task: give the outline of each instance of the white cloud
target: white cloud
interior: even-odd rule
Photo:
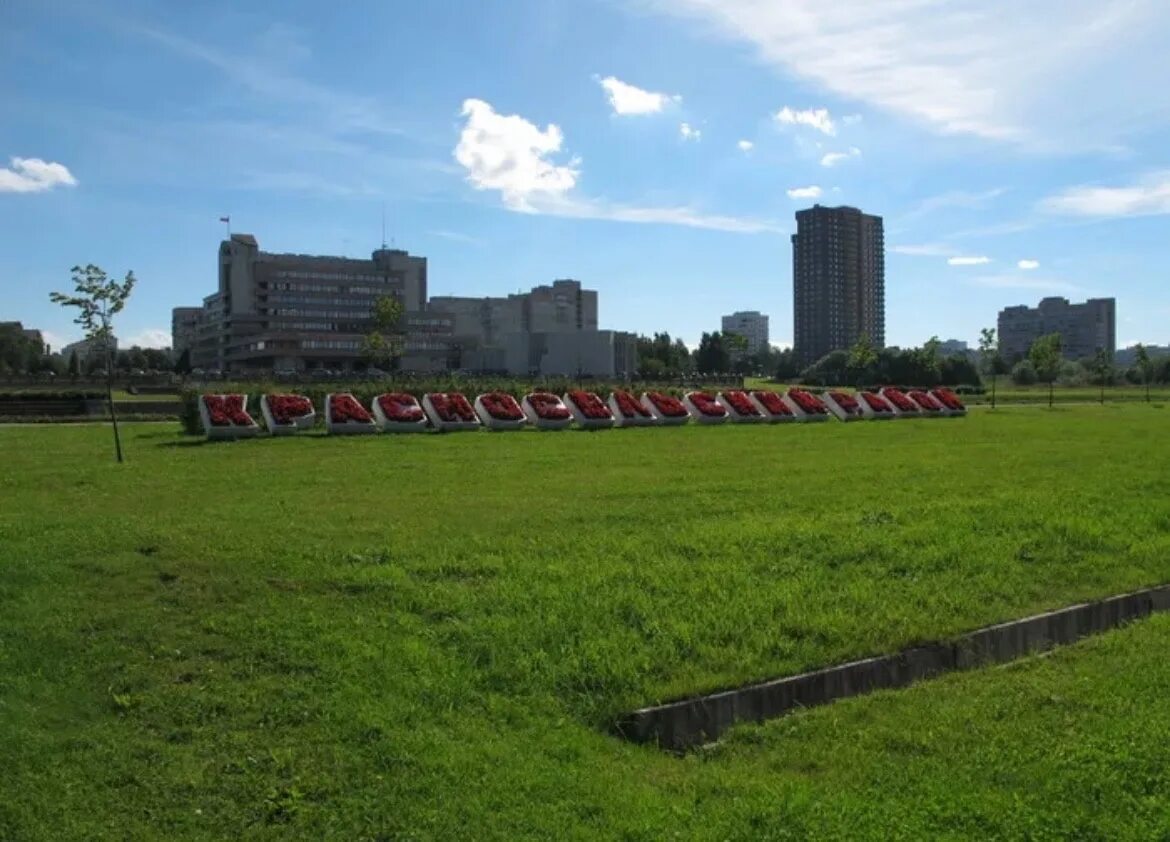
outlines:
[[[915,244],[895,245],[890,248],[890,252],[911,256],[946,257],[954,254],[955,249],[944,244],[932,243],[925,244]]]
[[[428,235],[456,242],[472,245],[481,246],[486,243],[483,239],[470,235],[459,232],[446,230],[431,230],[426,232]]]
[[[549,158],[562,149],[563,136],[558,126],[550,124],[543,130],[519,115],[501,115],[488,103],[474,98],[464,101],[462,113],[466,120],[453,155],[466,171],[466,179],[476,190],[498,190],[506,208],[513,211],[581,219],[600,219],[624,222],[667,224],[714,230],[745,233],[775,232],[782,230],[772,221],[702,213],[688,206],[645,207],[626,205],[599,198],[580,197],[573,194],[580,172],[580,159],[572,159],[566,164],[557,164]]]
[[[641,115],[661,112],[671,103],[681,102],[681,96],[648,91],[622,81],[612,76],[598,80],[601,87],[605,90],[614,113],[618,115]]]
[[[790,125],[805,125],[832,136],[836,134],[836,127],[828,110],[824,108],[801,110],[795,110],[789,107],[785,106],[773,116],[779,124]]]
[[[689,123],[684,122],[679,125],[680,136],[685,141],[689,140],[698,141],[701,137],[701,130],[692,127]]]
[[[172,336],[170,331],[159,328],[147,328],[125,337],[119,337],[119,348],[127,348],[135,346],[145,348],[171,348]]]
[[[845,116],[841,119],[841,123],[846,126],[854,125],[863,121],[862,115],[858,114],[850,114]]]
[[[1087,185],[1070,188],[1059,194],[1044,199],[1040,204],[1041,209],[1053,213],[1069,215],[1106,217],[1141,216],[1170,214],[1170,170],[1147,173],[1138,182],[1126,186],[1106,187]]]
[[[980,286],[1002,289],[1013,289],[1035,291],[1046,293],[1081,294],[1085,293],[1084,289],[1068,282],[1052,279],[1041,279],[1015,274],[1000,274],[988,276],[980,276],[973,278],[971,282]]]
[[[13,157],[10,161],[10,168],[0,168],[0,193],[31,193],[47,191],[58,186],[76,186],[78,182],[64,165],[53,162],[47,162],[38,158],[27,158]]]
[[[1041,133],[1066,146],[1069,135],[1058,130],[1085,129],[1090,144],[1123,133],[1137,124],[1161,122],[1170,103],[1170,85],[1134,84],[1133,80],[1164,78],[1163,46],[1170,31],[1170,7],[1162,0],[1033,0],[1012,5],[1010,16],[985,0],[836,0],[830,4],[813,0],[639,0],[665,14],[695,18],[699,33],[714,32],[754,46],[762,60],[785,76],[795,75],[839,96],[866,103],[918,120],[946,133],[968,133],[988,138],[1038,141]]]
[[[948,265],[955,266],[965,266],[984,265],[990,263],[991,259],[985,256],[956,256],[948,259]]]
[[[754,147],[754,142],[744,139],[737,141],[737,148],[743,152],[747,152],[751,151]]]
[[[860,157],[861,151],[856,147],[852,147],[846,152],[834,152],[825,154],[821,159],[820,164],[825,167],[833,167],[838,164],[853,158]]]
[[[1018,268],[1022,270],[1034,270],[1039,268],[1040,264],[1038,260],[1022,259],[1017,262]]]
[[[789,197],[795,199],[804,199],[817,198],[821,196],[823,191],[819,186],[814,185],[806,187],[788,189],[786,192]]]

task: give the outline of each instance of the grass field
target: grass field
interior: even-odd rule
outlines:
[[[1170,412],[1154,405],[977,411],[967,419],[872,424],[330,439],[322,436],[210,445],[177,435],[169,424],[128,427],[128,464],[114,466],[105,427],[0,427],[0,839],[255,838],[758,838],[1034,835],[1147,838],[1170,832],[1168,620],[1158,618],[1043,659],[830,706],[760,727],[744,727],[717,747],[680,759],[609,737],[608,724],[632,707],[875,653],[1072,602],[1170,580]]]
[[[1008,404],[1048,404],[1048,385],[1018,386],[1005,377],[1001,377],[996,390],[997,403]],[[1053,392],[1054,403],[1095,403],[1101,400],[1101,389],[1094,386],[1069,386],[1057,385]],[[1135,403],[1147,401],[1147,392],[1144,386],[1127,385],[1105,387],[1104,397],[1105,403]],[[745,378],[745,387],[751,389],[782,390],[786,387],[767,378]],[[1149,391],[1150,401],[1164,403],[1170,399],[1170,385],[1152,385]],[[972,405],[990,405],[990,380],[984,383],[987,393],[982,395],[964,395],[963,400]],[[849,391],[853,391],[853,387],[844,387]],[[814,391],[821,391],[818,386]]]

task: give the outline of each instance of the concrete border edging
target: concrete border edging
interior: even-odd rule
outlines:
[[[943,673],[1013,660],[1117,627],[1130,620],[1142,618],[1156,612],[1170,610],[1170,585],[1164,585],[981,628],[947,641],[914,646],[892,654],[873,657],[797,675],[637,710],[622,717],[614,726],[616,734],[636,743],[655,743],[662,749],[677,752],[718,739],[732,725],[743,722],[760,722],[802,708],[815,706],[881,689],[900,688]]]

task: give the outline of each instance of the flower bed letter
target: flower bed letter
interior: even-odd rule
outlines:
[[[893,387],[886,387],[881,390],[880,394],[891,406],[897,417],[919,417],[923,414],[920,408],[902,391]]]
[[[683,399],[683,402],[691,416],[700,424],[718,424],[725,423],[730,417],[727,409],[711,394],[699,391],[687,392]]]
[[[412,395],[405,393],[384,393],[377,396],[372,403],[373,414],[379,426],[383,431],[402,432],[421,432],[427,428],[427,418],[416,398]]]
[[[309,398],[293,394],[266,394],[261,396],[260,404],[266,427],[272,435],[290,435],[302,429],[312,428],[315,420],[315,411]]]
[[[569,410],[557,395],[545,392],[535,392],[527,395],[523,398],[521,405],[524,414],[532,425],[538,429],[549,430],[565,429],[571,425],[572,416]]]
[[[919,406],[925,416],[930,417],[942,417],[946,414],[941,404],[925,391],[921,390],[912,390],[906,394],[912,400]]]
[[[209,439],[232,439],[256,436],[260,431],[260,427],[246,411],[247,394],[226,394],[222,395],[206,394],[201,397],[199,404],[200,414],[204,429]]]
[[[686,423],[690,417],[687,407],[678,399],[661,392],[647,392],[642,395],[642,405],[655,419],[657,423],[668,426],[681,425]]]
[[[612,427],[614,423],[614,416],[612,411],[600,398],[596,393],[582,390],[575,390],[565,394],[564,403],[578,425],[585,429],[602,429]]]
[[[757,423],[765,420],[764,414],[746,392],[741,390],[728,390],[718,394],[718,399],[728,412],[732,423]]]
[[[965,405],[958,396],[951,389],[944,387],[940,387],[931,391],[931,396],[942,405],[945,413],[957,417],[967,415],[967,409]]]
[[[751,398],[761,410],[766,420],[770,423],[787,423],[795,421],[796,417],[784,401],[781,395],[770,391],[757,390],[751,393]]]
[[[501,392],[492,392],[483,394],[477,397],[474,406],[476,412],[484,426],[491,430],[514,430],[521,429],[527,424],[527,420],[519,404],[512,395]]]
[[[873,420],[890,420],[896,417],[893,407],[883,398],[871,391],[861,391],[858,396],[862,413],[867,418]]]
[[[617,426],[649,426],[657,423],[655,416],[629,392],[618,390],[611,393],[607,402],[609,408],[614,416]]]
[[[864,416],[859,402],[854,396],[840,390],[829,390],[824,393],[823,399],[830,411],[840,420],[845,422],[863,420]]]
[[[785,403],[797,418],[802,421],[811,422],[827,421],[830,416],[828,407],[822,400],[806,390],[793,388],[788,390],[784,398]]]
[[[462,393],[430,393],[423,396],[422,406],[432,425],[436,430],[445,431],[474,430],[480,428],[480,422],[472,405]]]
[[[325,406],[326,427],[329,434],[363,434],[376,433],[378,428],[373,417],[358,401],[351,393],[331,393],[326,395]]]

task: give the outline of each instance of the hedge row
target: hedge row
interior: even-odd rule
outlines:
[[[0,402],[17,402],[24,401],[37,402],[63,400],[102,400],[106,399],[106,393],[101,391],[73,390],[17,390],[13,391],[0,391]]]

